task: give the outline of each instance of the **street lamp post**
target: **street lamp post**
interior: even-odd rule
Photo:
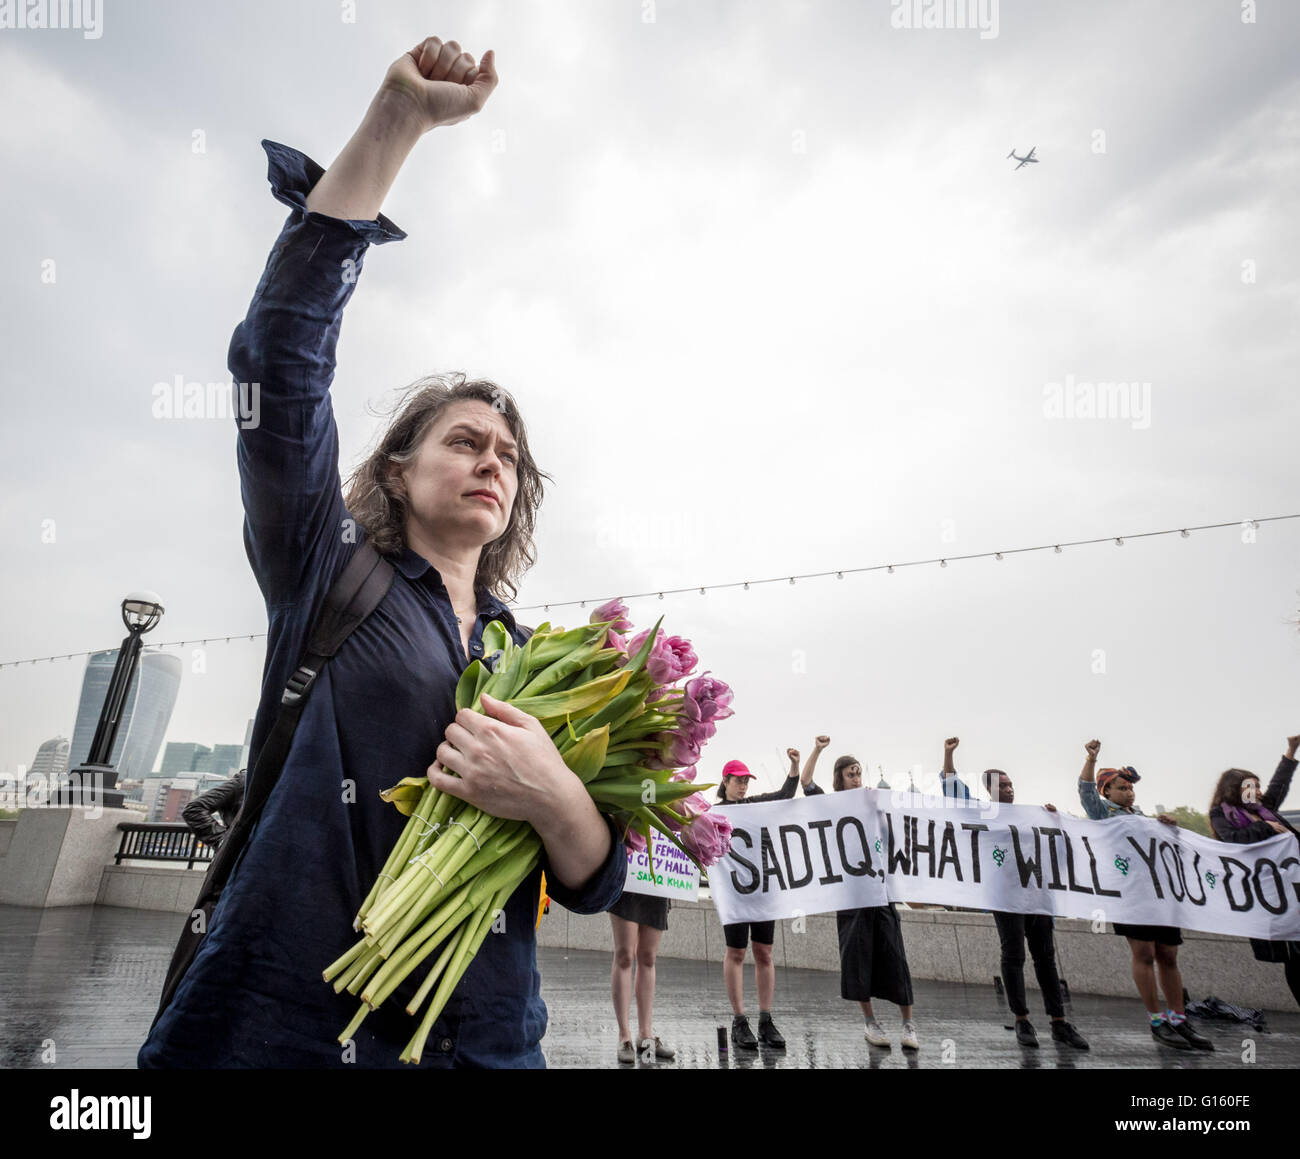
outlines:
[[[164,610],[160,597],[149,590],[130,593],[123,601],[121,611],[129,633],[122,643],[92,743],[85,762],[70,772],[71,785],[57,796],[60,803],[93,803],[106,808],[122,808],[125,794],[115,789],[117,771],[112,762],[112,751],[120,727],[122,712],[143,645],[142,636],[158,624]]]

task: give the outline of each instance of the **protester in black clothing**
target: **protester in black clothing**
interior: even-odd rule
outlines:
[[[1065,1018],[1055,952],[1053,917],[1047,914],[999,912],[993,914],[1001,945],[1001,973],[1009,1007],[1014,1015],[1017,1042],[1024,1047],[1037,1048],[1039,1044],[1035,1030],[1029,1020],[1024,977],[1026,942],[1041,990],[1045,1010],[1051,1022],[1052,1040],[1084,1050],[1090,1045]],[[983,783],[991,799],[1001,804],[1014,804],[1015,795],[1011,778],[1000,769],[988,769],[983,772]],[[955,793],[945,787],[945,795],[969,798],[969,791],[957,776],[953,756],[960,739],[952,736],[945,741],[942,775],[946,785],[951,780]],[[1058,812],[1053,804],[1044,804],[1045,811]]]
[[[241,806],[244,796],[246,770],[242,769],[226,781],[189,802],[182,811],[182,818],[191,830],[207,845],[215,851],[219,847]]]
[[[1300,735],[1287,738],[1287,748],[1269,784],[1267,791],[1261,792],[1260,778],[1243,769],[1230,769],[1221,775],[1213,795],[1209,812],[1209,820],[1215,836],[1222,841],[1245,844],[1258,842],[1286,832],[1300,838],[1300,834],[1279,811],[1288,792],[1297,763],[1296,756]],[[1251,946],[1256,960],[1283,964],[1288,985],[1296,1001],[1300,1004],[1300,941],[1251,939]]]
[[[784,1048],[786,1044],[770,1017],[775,985],[775,969],[772,957],[772,948],[775,938],[775,920],[726,924],[723,928],[727,948],[724,960],[724,979],[733,1014],[731,1037],[734,1044],[745,1049],[757,1049],[758,1041],[775,1048]],[[801,782],[806,786],[811,783],[817,758],[829,742],[829,737],[819,736],[800,777],[798,750],[789,747],[790,773],[780,789],[766,794],[748,795],[749,783],[753,775],[742,761],[732,760],[725,765],[717,796],[719,803],[730,805],[792,799]],[[760,1013],[757,1039],[744,1013],[743,994],[743,963],[752,938]]]
[[[912,1017],[913,993],[900,922],[893,902],[885,905],[836,912],[841,965],[841,994],[844,999],[858,1002],[866,1023],[865,1038],[870,1045],[890,1049],[890,1039],[875,1017],[871,999],[881,998],[899,1005],[903,1021],[900,1042],[905,1051],[919,1051],[919,1042]],[[862,766],[852,755],[843,755],[836,760],[833,772],[834,791],[855,790],[862,788]],[[824,792],[818,785],[805,785],[805,796]]]

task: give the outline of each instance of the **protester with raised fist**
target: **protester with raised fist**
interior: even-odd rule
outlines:
[[[1245,844],[1259,842],[1284,833],[1300,837],[1295,827],[1279,811],[1288,793],[1297,762],[1296,754],[1300,736],[1287,737],[1287,747],[1266,791],[1262,792],[1259,777],[1243,769],[1229,769],[1221,775],[1212,796],[1208,819],[1215,835],[1221,841]],[[1251,946],[1256,960],[1284,964],[1285,976],[1294,998],[1300,1004],[1300,941],[1251,939]]]
[[[1183,996],[1184,988],[1178,964],[1178,946],[1182,944],[1181,931],[1176,927],[1131,925],[1114,922],[1114,933],[1127,938],[1131,953],[1131,974],[1150,1018],[1151,1033],[1158,1042],[1175,1049],[1214,1050],[1213,1043],[1193,1029],[1186,1019]],[[1101,744],[1094,738],[1085,744],[1086,758],[1078,783],[1079,798],[1087,817],[1093,820],[1106,820],[1123,816],[1145,816],[1135,803],[1135,785],[1141,778],[1132,766],[1096,771],[1096,763]],[[1176,820],[1165,813],[1156,818],[1163,823],[1176,827]],[[1168,1007],[1161,1007],[1159,994],[1163,991]]]
[[[775,920],[764,921],[732,923],[723,926],[726,949],[724,960],[724,981],[733,1013],[731,1041],[742,1049],[757,1049],[759,1042],[780,1050],[787,1044],[770,1017],[775,985],[775,968],[772,958],[772,949],[775,939]],[[801,774],[799,766],[800,752],[794,748],[786,749],[791,769],[781,788],[772,792],[750,796],[747,790],[754,775],[741,760],[726,762],[717,795],[718,802],[725,805],[791,800],[802,782],[806,790],[811,785],[817,759],[829,742],[829,738],[819,736]],[[743,965],[751,938],[759,1005],[759,1032],[756,1038],[744,1012]]]
[[[841,996],[846,1000],[857,1001],[865,1019],[865,1039],[872,1046],[891,1049],[891,1039],[875,1017],[872,998],[881,998],[899,1005],[902,1018],[900,1045],[907,1051],[919,1051],[919,1041],[913,1019],[913,992],[900,923],[894,903],[836,912],[841,966]],[[844,755],[836,759],[833,772],[833,791],[857,790],[862,788],[862,765],[854,756]],[[821,793],[820,787],[813,784],[805,787],[806,796]]]
[[[392,62],[354,135],[328,170],[286,144],[264,141],[273,196],[291,210],[230,345],[229,365],[236,381],[260,383],[259,422],[239,425],[237,451],[246,551],[268,608],[268,648],[244,809],[258,790],[258,764],[287,688],[302,700],[302,712],[277,779],[215,907],[201,943],[138,1055],[141,1068],[395,1067],[416,1026],[403,1009],[418,983],[406,982],[343,1044],[337,1036],[356,1010],[356,999],[322,983],[322,969],[355,943],[354,917],[407,823],[379,794],[403,777],[424,775],[438,788],[501,818],[527,821],[543,840],[541,862],[514,892],[435,1023],[420,1067],[540,1067],[547,1016],[537,968],[535,924],[542,872],[551,898],[578,914],[603,912],[618,899],[627,871],[622,839],[567,766],[537,719],[484,696],[484,713],[456,712],[455,689],[462,671],[483,652],[483,631],[496,619],[521,646],[529,637],[506,606],[535,558],[533,535],[545,477],[530,454],[524,422],[512,397],[494,383],[447,374],[418,382],[344,491],[339,477],[339,439],[331,397],[342,314],[358,284],[368,247],[407,237],[380,209],[408,153],[433,129],[456,124],[480,112],[499,83],[493,51],[476,60],[457,43],[430,36]],[[315,612],[365,541],[390,562],[391,582],[378,606],[319,670],[300,666]],[[456,231],[456,202],[469,178],[444,164],[435,188],[419,195],[443,216],[429,236]],[[427,277],[455,289],[461,276],[434,243],[425,260]],[[305,41],[304,76],[314,67]]]
[[[1089,1049],[1089,1044],[1065,1018],[1054,941],[1054,920],[1050,914],[1001,912],[992,912],[999,936],[1001,949],[1001,975],[1009,1006],[1014,1016],[1017,1042],[1024,1047],[1035,1048],[1039,1045],[1036,1032],[1029,1020],[1024,975],[1026,942],[1041,990],[1045,1010],[1050,1020],[1052,1040],[1083,1050]],[[944,742],[943,784],[945,795],[971,800],[970,790],[957,775],[953,758],[960,739],[952,736]],[[988,769],[981,775],[990,799],[1000,804],[1013,805],[1015,797],[1012,779],[1002,770]],[[1045,811],[1056,813],[1055,805],[1045,804]]]

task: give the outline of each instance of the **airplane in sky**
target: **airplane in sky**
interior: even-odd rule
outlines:
[[[1014,149],[1008,154],[1008,158],[1014,158],[1020,163],[1014,168],[1017,170],[1025,165],[1029,163],[1038,163],[1039,160],[1034,155],[1037,146],[1033,146],[1025,157],[1016,156]]]

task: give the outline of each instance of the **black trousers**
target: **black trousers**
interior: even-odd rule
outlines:
[[[1027,941],[1047,1014],[1053,1018],[1063,1018],[1064,1014],[1053,940],[1053,923],[1050,915],[994,912],[994,916],[1001,943],[1001,972],[1009,1006],[1016,1016],[1028,1016],[1024,978],[1024,969]]]

